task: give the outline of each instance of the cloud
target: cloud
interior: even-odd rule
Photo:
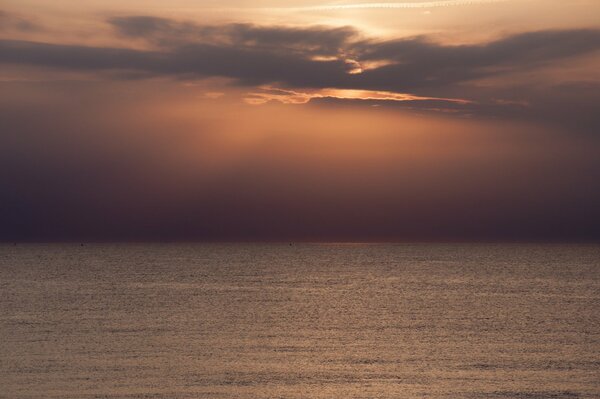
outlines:
[[[510,74],[543,68],[581,56],[597,53],[600,48],[600,29],[547,30],[514,34],[484,43],[453,45],[436,42],[426,37],[415,37],[387,40],[367,38],[351,27],[306,27],[260,26],[249,24],[202,25],[191,22],[144,16],[110,18],[109,23],[120,37],[146,41],[152,47],[145,50],[120,47],[98,47],[11,40],[0,40],[0,63],[5,63],[100,73],[110,73],[114,76],[133,78],[160,76],[194,80],[210,77],[229,78],[239,85],[254,88],[266,85],[285,89],[336,90],[360,90],[368,92],[389,92],[401,95],[411,94],[431,98],[450,98],[472,100],[470,105],[445,104],[442,108],[428,100],[420,103],[423,109],[498,116],[523,115],[544,119],[543,113],[554,108],[564,121],[583,120],[583,130],[590,131],[598,125],[596,112],[588,113],[589,107],[578,108],[566,105],[562,109],[539,94],[543,89],[520,85],[518,97],[505,96],[505,87],[510,80],[484,87],[475,83],[482,79],[502,79]],[[559,104],[562,100],[575,101],[579,98],[574,92],[581,91],[581,98],[591,97],[584,83],[571,84],[569,92],[551,91]],[[556,87],[562,82],[547,82],[546,87]],[[415,100],[413,106],[417,107],[420,100]],[[530,108],[518,104],[529,103]]]
[[[377,60],[382,59],[408,63],[423,64],[432,62],[439,63],[444,67],[463,66],[471,67],[504,66],[525,66],[540,62],[544,62],[590,52],[596,50],[600,50],[600,29],[575,29],[573,30],[551,30],[528,32],[511,35],[488,43],[463,45],[443,45],[430,41],[425,37],[391,40],[383,42],[367,41],[360,43],[356,46],[361,58],[365,60]]]
[[[325,87],[336,77],[344,77],[352,66],[342,60],[316,61],[304,56],[254,47],[222,46],[218,45],[198,43],[182,45],[169,51],[146,51],[118,48],[105,48],[54,44],[9,40],[0,40],[0,62],[88,71],[128,71],[146,74],[198,79],[204,77],[218,76],[236,79],[240,84],[251,85],[278,82],[290,85],[316,87]]]
[[[386,60],[391,62],[379,68],[368,70],[362,73],[355,84],[361,88],[407,90],[461,83],[487,77],[498,76],[511,72],[529,69],[571,57],[590,53],[600,50],[600,30],[583,30],[544,31],[521,33],[483,44],[452,46],[430,42],[425,38],[412,38],[376,43],[368,42],[360,43],[356,47],[361,60]]]
[[[69,69],[76,70],[101,70],[122,69],[142,71],[148,71],[160,69],[165,57],[163,53],[117,48],[106,48],[55,44],[14,40],[0,40],[0,62],[16,64]]]
[[[345,28],[264,28],[247,25],[226,25],[219,27],[197,27],[193,29],[208,29],[212,34],[180,42],[168,48],[147,51],[119,48],[106,48],[5,40],[0,41],[0,62],[88,70],[114,70],[118,69],[183,77],[222,76],[239,80],[242,84],[275,83],[298,87],[382,90],[402,92],[420,88],[458,83],[524,69],[574,56],[587,54],[600,49],[600,30],[578,30],[546,31],[517,34],[484,44],[454,46],[435,43],[420,37],[380,42],[375,40],[352,41],[355,32]],[[135,18],[117,21],[119,32],[151,39],[157,36],[172,37],[185,28],[166,20]],[[377,67],[350,75],[358,62],[388,61]],[[315,58],[315,53],[332,56],[329,58]],[[219,42],[215,37],[226,38]]]
[[[201,25],[190,22],[181,22],[158,17],[144,16],[135,16],[131,17],[112,17],[108,21],[120,35],[132,38],[140,38],[160,45],[171,46],[189,43],[206,43],[227,46],[253,46],[261,49],[286,50],[293,50],[300,51],[305,55],[311,54],[332,55],[338,54],[339,50],[347,45],[358,33],[354,28],[345,26],[336,28],[320,26],[306,27],[262,26],[241,23],[218,25]]]

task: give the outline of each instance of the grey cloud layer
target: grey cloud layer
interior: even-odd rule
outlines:
[[[389,65],[368,71],[361,76],[360,83],[363,87],[382,88],[386,85],[403,89],[409,89],[459,83],[479,78],[497,75],[510,71],[520,70],[571,57],[600,50],[600,30],[564,30],[562,31],[543,31],[518,34],[485,44],[454,46],[444,46],[419,38],[392,41],[370,45],[363,45],[359,52],[361,60],[383,60],[394,61]]]
[[[108,22],[117,35],[127,39],[145,41],[152,49],[107,48],[7,40],[0,40],[0,62],[87,71],[119,71],[130,77],[171,76],[183,79],[195,79],[214,76],[230,78],[239,84],[248,86],[272,84],[290,88],[329,88],[379,90],[419,94],[436,97],[457,97],[474,100],[481,104],[466,107],[446,104],[445,109],[500,116],[525,114],[521,108],[494,101],[499,98],[534,103],[529,113],[538,119],[546,112],[560,111],[564,120],[577,124],[578,118],[586,122],[577,127],[592,132],[600,123],[595,112],[581,114],[576,92],[582,88],[581,98],[590,101],[590,83],[570,85],[566,100],[575,102],[566,113],[555,105],[535,108],[536,103],[547,104],[539,90],[520,86],[517,97],[506,96],[504,88],[497,86],[484,90],[470,83],[476,79],[502,76],[507,73],[532,70],[600,50],[600,29],[553,30],[521,33],[486,43],[456,46],[437,43],[421,37],[384,41],[366,39],[354,28],[258,26],[247,24],[231,24],[208,26],[154,17],[112,17]],[[357,65],[381,62],[381,66],[355,74],[350,73]],[[561,103],[562,90],[549,90]],[[422,108],[428,109],[432,105],[423,101]],[[548,87],[556,86],[556,82],[548,82]]]
[[[368,89],[404,92],[426,87],[454,84],[525,68],[592,52],[600,49],[600,30],[578,30],[546,31],[518,34],[484,44],[455,46],[433,43],[421,37],[380,42],[372,40],[356,40],[357,32],[350,28],[309,27],[305,28],[265,27],[242,24],[215,26],[204,26],[150,17],[111,18],[110,22],[120,34],[143,39],[160,44],[156,50],[146,51],[118,48],[104,48],[4,40],[0,41],[0,62],[89,70],[128,70],[144,73],[190,77],[221,76],[236,79],[243,84],[277,83],[294,87]],[[359,74],[348,74],[355,66],[354,61],[387,61],[387,65],[365,71]],[[315,59],[315,55],[337,57],[331,60]]]
[[[283,52],[279,53],[267,50],[240,48],[207,44],[188,44],[168,52],[62,45],[22,41],[0,40],[0,62],[23,64],[80,70],[123,70],[148,74],[197,78],[211,76],[220,76],[234,78],[245,84],[261,84],[273,82],[282,82],[292,85],[319,87],[325,87],[329,76],[344,75],[350,66],[342,61],[314,61]]]
[[[143,16],[134,17],[118,17],[110,18],[109,22],[121,36],[141,39],[167,47],[189,42],[241,46],[252,46],[258,48],[273,48],[280,51],[284,49],[290,50],[295,49],[305,54],[311,53],[331,55],[336,54],[357,36],[358,32],[350,27],[342,27],[334,28],[318,26],[301,28],[270,26],[260,26],[239,23],[216,26],[205,26],[187,22],[177,22],[162,18]]]

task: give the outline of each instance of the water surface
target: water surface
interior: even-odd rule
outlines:
[[[245,245],[100,245],[0,245],[0,398],[471,398],[600,398],[600,247],[592,245],[353,245],[347,244]]]

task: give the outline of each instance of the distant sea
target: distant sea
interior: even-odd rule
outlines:
[[[96,244],[0,245],[0,398],[303,398],[430,398],[485,399],[600,398],[600,245],[578,245],[288,244]]]

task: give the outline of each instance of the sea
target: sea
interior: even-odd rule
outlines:
[[[0,244],[0,399],[42,398],[186,398],[303,399],[318,398],[545,399],[600,398],[600,245],[547,244],[325,244],[321,243],[237,244],[67,244]]]

